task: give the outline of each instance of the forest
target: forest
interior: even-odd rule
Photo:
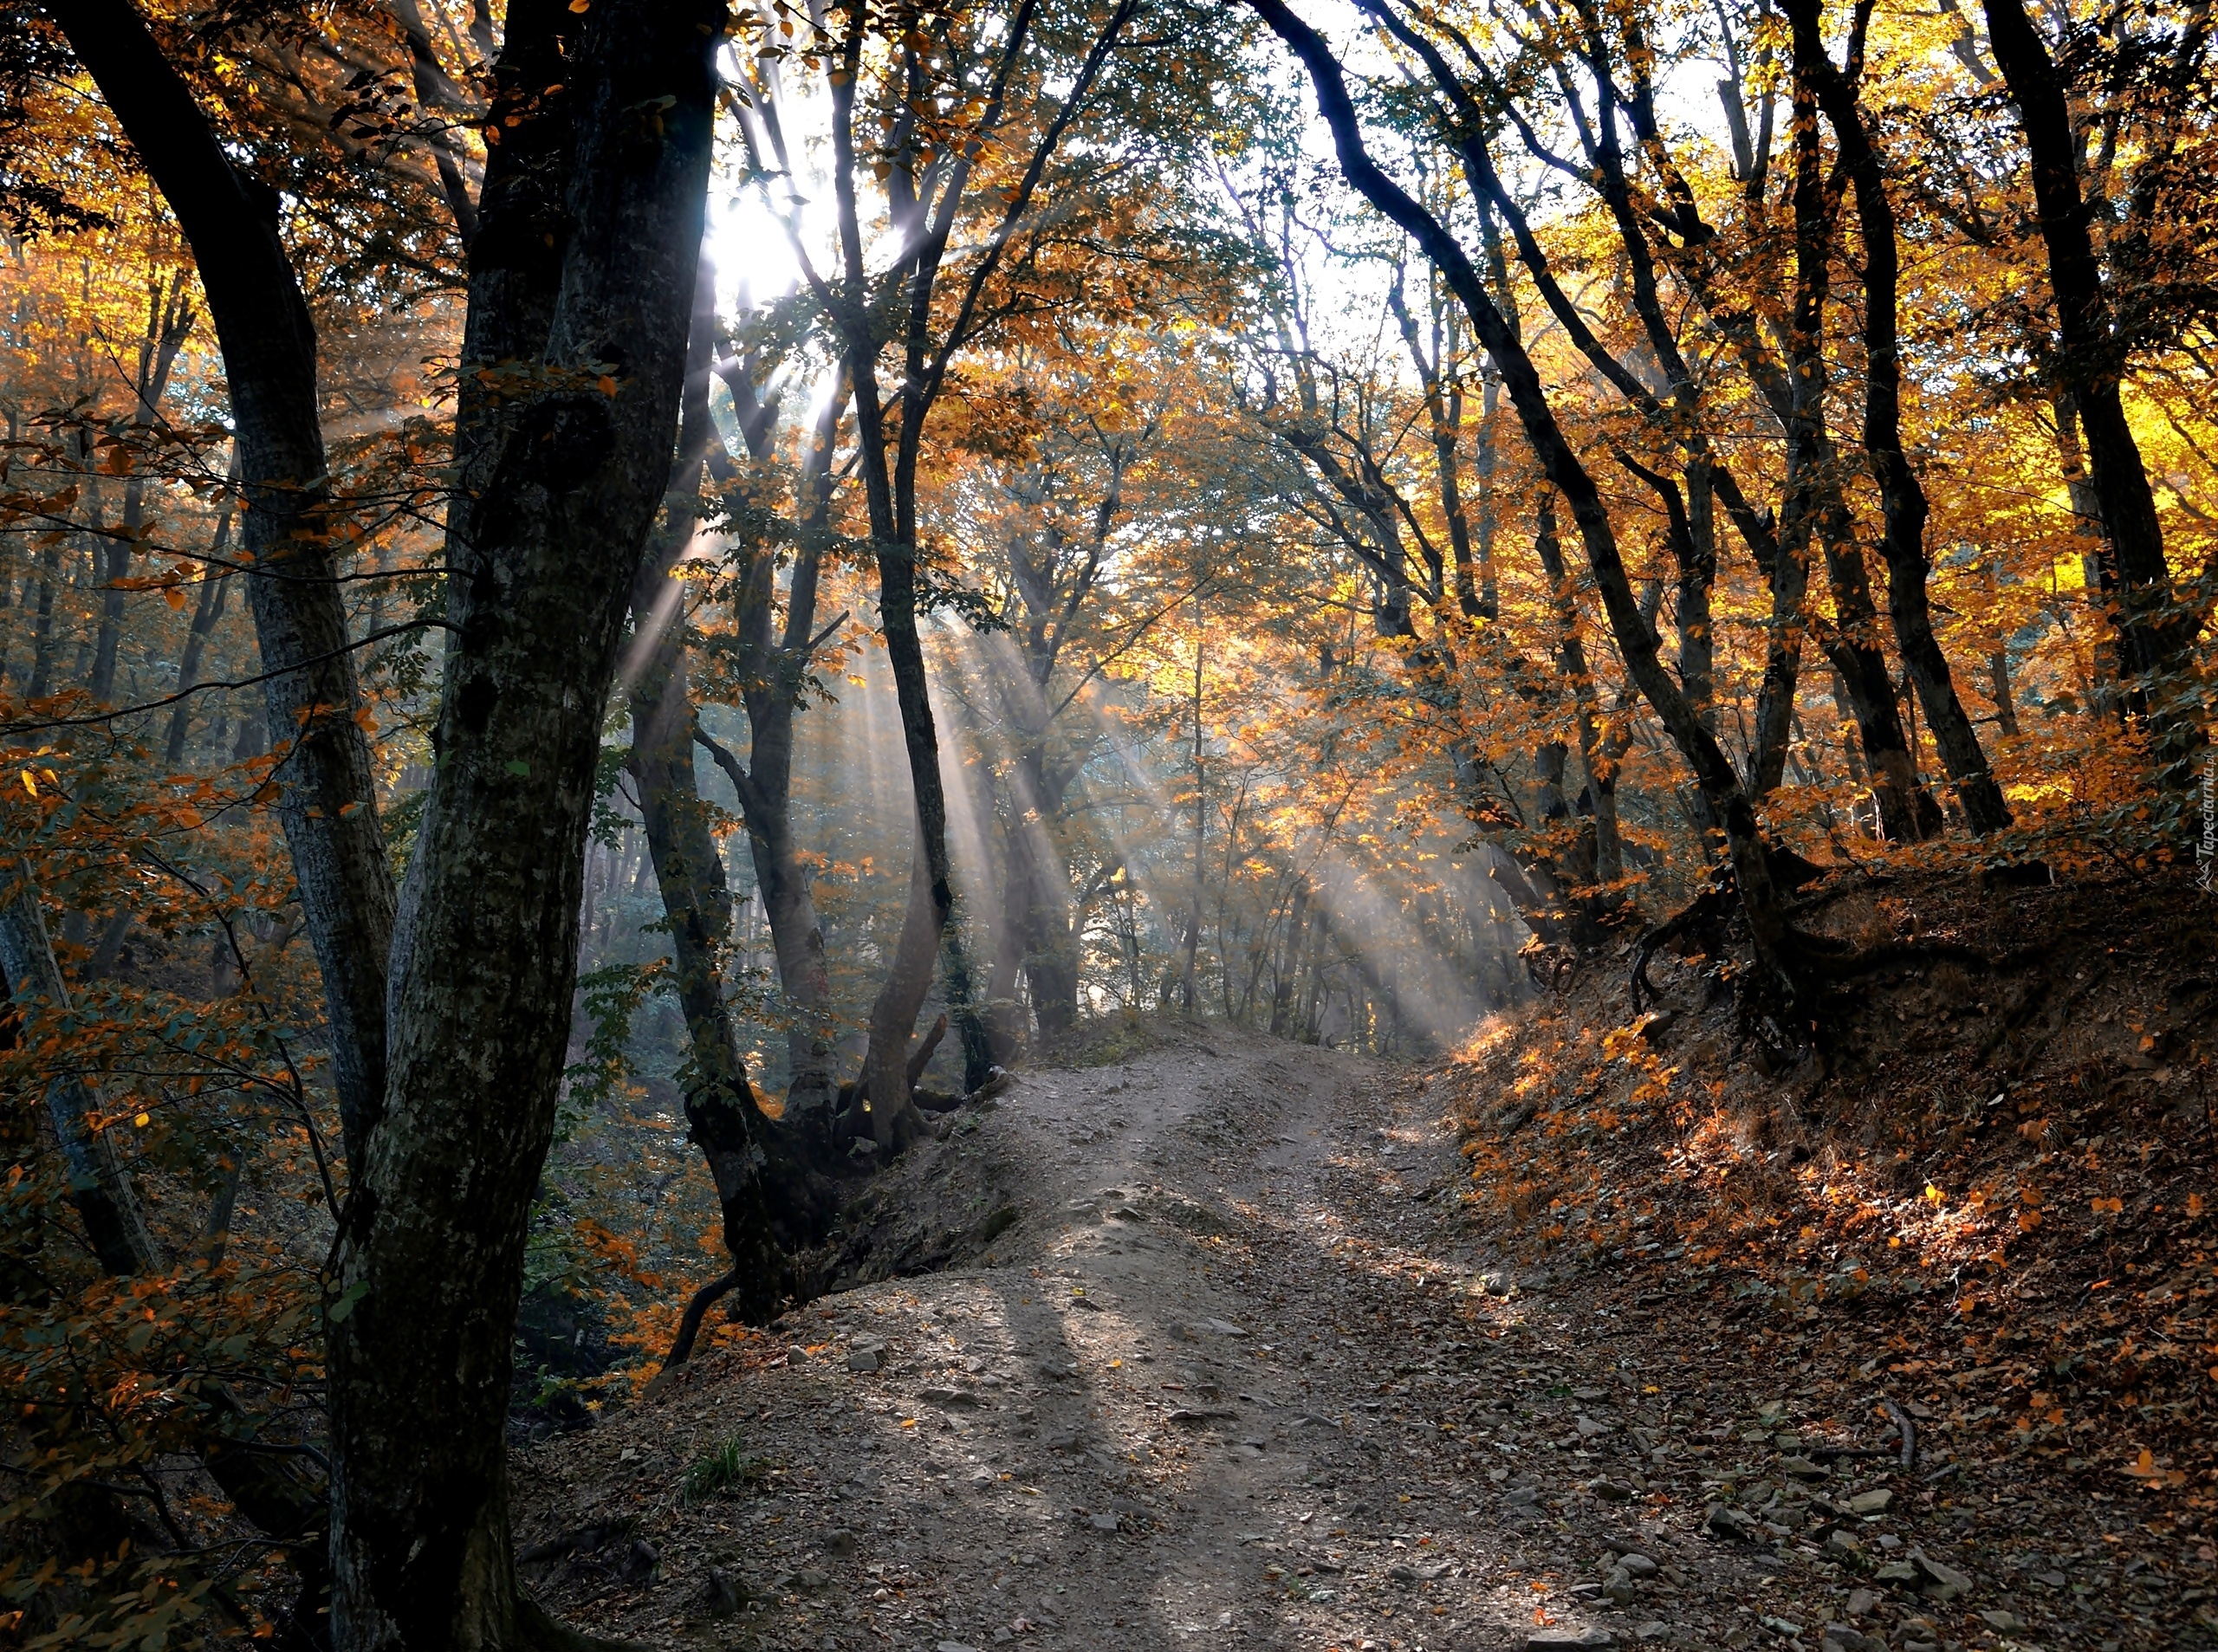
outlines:
[[[1790,1647],[1793,1652],[2104,1652],[2218,1645],[2218,757],[2208,721],[2218,573],[2218,47],[2203,0],[0,0],[0,1647],[386,1649],[1169,1647]]]

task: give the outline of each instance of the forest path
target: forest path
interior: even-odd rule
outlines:
[[[1113,1065],[1028,1070],[1003,1097],[882,1178],[885,1204],[991,1203],[974,1185],[1005,1189],[1019,1215],[973,1266],[853,1289],[788,1316],[771,1338],[702,1357],[669,1395],[517,1455],[518,1537],[535,1588],[572,1622],[661,1646],[948,1649],[1519,1648],[1533,1636],[1746,1644],[1729,1616],[1791,1609],[1775,1560],[1697,1539],[1702,1504],[1649,1498],[1649,1443],[1630,1437],[1643,1383],[1620,1364],[1610,1320],[1513,1282],[1456,1204],[1462,1162],[1442,1110],[1397,1068],[1212,1026],[1155,1026]],[[1614,1551],[1645,1552],[1638,1595],[1617,1574],[1627,1612],[1592,1592]],[[730,1441],[730,1484],[703,1496],[700,1463]],[[1698,1610],[1702,1598],[1734,1603],[1678,1623],[1664,1600]]]

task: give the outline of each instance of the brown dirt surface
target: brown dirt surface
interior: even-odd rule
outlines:
[[[953,1124],[885,1175],[840,1241],[855,1285],[694,1364],[659,1397],[606,1411],[600,1427],[517,1451],[518,1540],[540,1598],[573,1623],[665,1648],[1268,1648],[1414,1652],[1566,1641],[1824,1652],[2046,1652],[2218,1645],[2213,1594],[2208,1155],[2196,1080],[2210,949],[2161,891],[1970,892],[1954,887],[1882,889],[1834,905],[1826,921],[1865,946],[1916,939],[1892,972],[1857,984],[1845,1032],[1865,1053],[1766,1076],[1700,961],[1657,962],[1655,1019],[1627,1013],[1624,958],[1590,964],[1560,997],[1486,1030],[1458,1059],[1424,1073],[1210,1026],[1116,1023]]]

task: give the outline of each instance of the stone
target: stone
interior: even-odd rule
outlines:
[[[1633,1580],[1644,1579],[1656,1576],[1659,1570],[1658,1564],[1650,1556],[1636,1552],[1620,1554],[1618,1564]]]
[[[976,1652],[976,1649],[964,1643],[950,1640],[938,1642],[934,1652]]]
[[[1503,1500],[1504,1507],[1517,1507],[1528,1506],[1537,1503],[1540,1494],[1538,1487],[1526,1487],[1512,1490]]]
[[[1994,1609],[1980,1611],[1979,1616],[1999,1632],[2008,1634],[2022,1630],[2026,1626],[2023,1621],[2014,1613],[2006,1610]]]
[[[1208,1331],[1218,1336],[1236,1338],[1245,1338],[1248,1334],[1244,1329],[1221,1318],[1211,1318],[1202,1323]]]
[[[887,1361],[886,1344],[874,1338],[858,1338],[853,1344],[846,1360],[846,1369],[856,1373],[873,1373],[883,1370]]]
[[[1714,1536],[1723,1539],[1748,1540],[1754,1523],[1747,1514],[1722,1503],[1710,1505],[1704,1519],[1704,1527]]]
[[[1867,1589],[1859,1588],[1850,1592],[1845,1603],[1845,1610],[1848,1616],[1859,1618],[1868,1616],[1878,1604],[1878,1597],[1875,1592]]]
[[[1089,1523],[1093,1530],[1112,1533],[1119,1528],[1119,1517],[1115,1513],[1104,1512],[1093,1514]]]
[[[750,1597],[735,1573],[723,1568],[710,1567],[696,1599],[698,1609],[712,1618],[721,1618],[735,1615],[743,1610]]]
[[[1579,1437],[1582,1441],[1608,1434],[1612,1431],[1612,1425],[1590,1417],[1582,1413],[1576,1416],[1574,1421]]]
[[[810,1363],[812,1357],[805,1347],[794,1346],[788,1349],[787,1356],[787,1363],[789,1366],[804,1365]]]
[[[1890,1490],[1880,1488],[1858,1493],[1846,1500],[1845,1506],[1850,1513],[1859,1516],[1883,1513],[1891,1506],[1895,1493]]]
[[[1858,1540],[1845,1531],[1836,1529],[1827,1537],[1825,1545],[1826,1552],[1832,1557],[1844,1559],[1852,1558],[1861,1552],[1861,1545]]]
[[[1635,1494],[1632,1488],[1621,1483],[1607,1480],[1599,1480],[1590,1483],[1588,1489],[1597,1497],[1608,1501],[1625,1502],[1631,1500]]]
[[[1653,1641],[1665,1638],[1669,1633],[1669,1626],[1662,1620],[1650,1620],[1637,1626],[1633,1632],[1636,1638],[1641,1641]]]
[[[858,1539],[855,1532],[847,1528],[838,1528],[827,1534],[822,1545],[826,1553],[843,1556],[853,1553],[858,1546]]]
[[[1927,1598],[1943,1603],[1967,1597],[1973,1591],[1972,1581],[1968,1576],[1928,1557],[1921,1551],[1913,1551],[1907,1562],[1916,1572],[1918,1590]]]
[[[1565,1628],[1548,1629],[1528,1636],[1523,1642],[1525,1652],[1606,1652],[1616,1644],[1615,1638],[1608,1629],[1597,1627],[1580,1631]]]
[[[1796,1479],[1808,1480],[1821,1480],[1830,1478],[1831,1471],[1827,1467],[1800,1455],[1790,1454],[1781,1457],[1780,1467],[1784,1473]]]

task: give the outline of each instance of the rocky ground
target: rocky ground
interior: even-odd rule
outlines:
[[[1946,1500],[1951,1462],[1903,1464],[1900,1420],[1931,1412],[1910,1395],[1892,1416],[1874,1407],[1874,1350],[1750,1351],[1723,1315],[1670,1287],[1670,1247],[1635,1242],[1572,1273],[1521,1267],[1463,1195],[1465,1164],[1443,1091],[1387,1066],[1211,1027],[1128,1028],[1075,1066],[1033,1069],[881,1180],[889,1260],[940,1267],[828,1296],[757,1338],[702,1357],[665,1392],[517,1454],[518,1541],[541,1599],[572,1623],[656,1646],[802,1649],[1124,1648],[1449,1649],[1625,1643],[1860,1652],[2204,1642],[2111,1630],[2101,1591],[2070,1569],[1986,1575],[1965,1552],[1973,1528]],[[2131,1553],[2130,1519],[2110,1540]]]

